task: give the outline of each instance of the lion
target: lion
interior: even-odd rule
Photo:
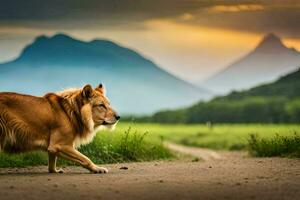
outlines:
[[[62,173],[64,170],[56,168],[56,161],[58,156],[76,163],[94,173],[107,173],[108,169],[95,165],[89,158],[78,151],[77,148],[81,145],[87,144],[92,141],[97,132],[98,128],[105,126],[114,126],[119,121],[120,117],[114,109],[112,108],[108,99],[105,95],[105,88],[100,83],[95,89],[90,85],[86,85],[82,88],[78,89],[71,89],[56,93],[49,93],[41,97],[15,93],[5,92],[0,93],[0,151],[11,152],[23,152],[35,150],[42,150],[48,152],[48,171],[51,173]]]

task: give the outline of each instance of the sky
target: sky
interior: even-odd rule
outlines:
[[[108,39],[135,50],[153,61],[161,67],[175,75],[190,82],[199,82],[206,79],[251,51],[260,41],[264,35],[271,32],[281,37],[288,47],[293,47],[300,51],[300,28],[299,24],[300,14],[300,0],[84,0],[25,0],[0,0],[0,62],[5,62],[16,58],[24,47],[29,44],[39,35],[52,35],[58,32],[63,32],[79,39],[87,41],[97,38]]]

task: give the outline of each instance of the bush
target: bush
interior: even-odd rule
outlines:
[[[114,163],[118,162],[141,161],[145,161],[170,158],[173,157],[169,150],[164,147],[160,141],[155,141],[146,137],[148,133],[140,134],[136,131],[132,131],[130,127],[124,134],[119,134],[115,135],[111,133],[107,133],[95,138],[95,139],[92,143],[81,148],[80,151],[90,157],[94,162],[99,163]]]
[[[300,136],[296,133],[292,136],[282,136],[276,135],[275,137],[266,139],[267,138],[261,138],[256,135],[252,134],[251,134],[249,139],[248,142],[249,151],[251,155],[261,157],[271,157],[275,156],[290,157],[296,157],[300,158]]]

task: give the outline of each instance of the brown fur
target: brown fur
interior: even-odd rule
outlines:
[[[111,107],[109,102],[104,93],[104,89],[101,84],[97,88],[93,89],[90,85],[86,85],[83,89],[74,89],[56,93],[49,93],[42,97],[38,97],[14,93],[0,93],[0,150],[11,152],[22,152],[40,149],[48,151],[49,159],[49,172],[62,172],[56,169],[56,159],[59,155],[64,158],[75,162],[95,173],[106,173],[107,169],[96,166],[91,160],[76,150],[76,147],[90,142],[93,138],[95,134],[95,129],[101,126],[117,124],[119,117]]]

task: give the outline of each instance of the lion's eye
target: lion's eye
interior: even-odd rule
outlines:
[[[106,109],[106,106],[103,104],[99,104],[98,106]]]
[[[106,106],[104,104],[100,103],[101,104],[96,104],[92,107],[98,107],[105,108],[106,110]]]

